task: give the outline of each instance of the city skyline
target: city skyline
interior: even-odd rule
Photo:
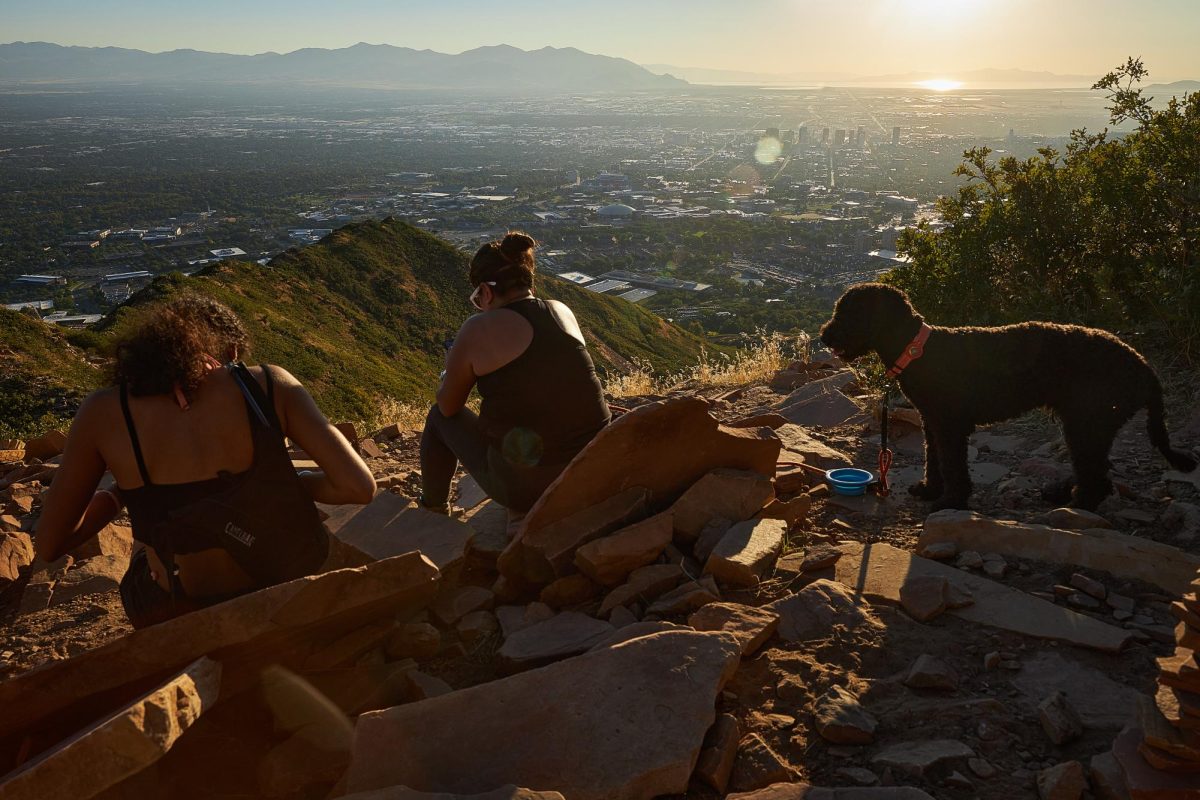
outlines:
[[[793,0],[755,0],[735,5],[709,0],[658,0],[650,4],[622,0],[566,4],[540,0],[520,0],[502,5],[484,0],[451,0],[439,3],[379,0],[348,0],[330,15],[328,5],[305,0],[261,0],[251,3],[217,0],[201,6],[171,1],[115,0],[100,15],[79,0],[45,0],[35,5],[3,2],[6,41],[46,41],[69,46],[124,47],[157,52],[182,48],[231,53],[287,52],[308,47],[336,49],[363,41],[451,53],[502,43],[529,50],[545,47],[570,47],[645,64],[761,73],[862,76],[923,72],[954,79],[959,73],[982,69],[1018,69],[1099,76],[1132,54],[1143,58],[1156,82],[1200,77],[1200,53],[1190,41],[1200,26],[1200,5],[1180,0],[1157,0],[1141,4],[1136,15],[1114,0],[1064,0],[1049,8],[1032,0],[866,0],[857,7],[806,4]]]

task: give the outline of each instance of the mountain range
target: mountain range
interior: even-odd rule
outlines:
[[[627,60],[587,53],[574,48],[544,48],[530,52],[506,45],[482,47],[456,54],[364,43],[341,49],[306,48],[283,54],[271,52],[254,55],[242,55],[185,50],[156,53],[115,47],[68,47],[42,42],[0,44],[0,83],[133,81],[145,83],[194,84],[198,83],[279,84],[291,83],[382,88],[528,92],[586,92],[664,90],[686,86],[686,82],[670,76],[657,75]]]
[[[449,243],[405,223],[392,219],[356,223],[340,228],[315,245],[283,253],[266,264],[227,260],[188,277],[177,273],[159,277],[91,330],[65,334],[52,326],[0,308],[0,437],[28,433],[46,413],[62,413],[103,379],[88,357],[107,352],[114,336],[134,322],[148,303],[187,291],[210,295],[233,308],[246,326],[252,346],[250,361],[276,363],[290,370],[309,388],[326,414],[336,420],[371,421],[384,397],[418,405],[431,401],[444,360],[444,345],[470,313],[467,256]],[[696,363],[707,345],[702,339],[625,300],[592,292],[552,276],[541,276],[538,295],[562,300],[572,308],[586,334],[593,357],[602,372],[624,372],[635,362],[646,363],[661,373],[677,372]]]

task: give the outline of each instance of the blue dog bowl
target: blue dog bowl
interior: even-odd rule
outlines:
[[[864,494],[867,486],[875,481],[874,475],[870,471],[854,468],[840,468],[827,471],[825,475],[832,490],[840,495],[849,496],[860,496]]]

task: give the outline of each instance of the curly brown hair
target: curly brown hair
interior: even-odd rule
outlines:
[[[136,325],[115,343],[114,383],[126,383],[134,397],[171,393],[177,385],[190,401],[210,370],[204,356],[209,355],[219,360],[245,356],[248,349],[248,337],[241,321],[229,307],[211,298],[189,293],[154,306],[145,312]]]
[[[514,231],[508,233],[503,239],[490,242],[482,246],[470,261],[469,281],[474,288],[486,281],[495,281],[497,294],[502,295],[514,288],[533,288],[535,271],[534,249],[538,246],[537,240],[522,232]]]

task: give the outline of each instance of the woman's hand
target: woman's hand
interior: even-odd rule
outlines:
[[[367,504],[373,499],[376,487],[372,473],[347,440],[328,420],[320,410],[311,396],[295,377],[279,366],[270,366],[275,385],[275,398],[276,410],[286,435],[302,448],[320,467],[321,471],[312,471],[301,477],[302,483],[314,501],[332,504]]]

